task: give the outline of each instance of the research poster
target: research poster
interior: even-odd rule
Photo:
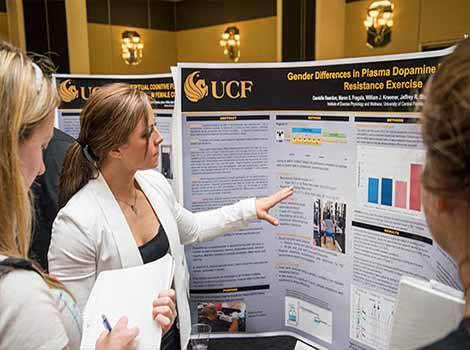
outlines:
[[[187,258],[191,275],[190,294],[193,321],[206,322],[212,325],[214,336],[237,336],[292,335],[318,349],[342,350],[347,349],[386,349],[400,276],[405,274],[426,279],[434,279],[460,289],[455,264],[434,242],[426,225],[420,195],[420,181],[424,165],[424,149],[420,135],[420,116],[417,111],[423,103],[422,91],[427,78],[437,70],[440,61],[450,51],[297,63],[261,64],[179,64],[176,76],[177,95],[175,119],[181,156],[178,166],[183,170],[179,183],[185,207],[195,212],[227,205],[244,198],[265,196],[292,184],[296,194],[271,211],[280,221],[278,228],[256,220],[245,228],[209,242],[188,247]]]
[[[93,92],[101,86],[113,83],[125,83],[148,94],[151,98],[156,123],[164,140],[160,147],[160,161],[157,169],[168,179],[172,185],[174,182],[174,153],[172,149],[172,137],[173,113],[175,92],[173,80],[170,74],[140,75],[65,75],[59,74],[54,76],[55,81],[61,101],[56,117],[56,127],[75,138],[78,137],[80,129],[80,113],[85,103]]]

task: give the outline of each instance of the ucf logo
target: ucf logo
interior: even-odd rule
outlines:
[[[252,92],[253,82],[245,80],[241,81],[232,80],[230,81],[210,81],[210,92],[212,97],[219,100],[225,97],[227,97],[234,100],[247,98],[247,93]],[[209,88],[204,79],[198,79],[200,71],[195,71],[187,76],[184,85],[184,91],[187,99],[192,102],[197,102],[209,95]]]
[[[71,85],[71,79],[64,80],[59,86],[59,94],[62,100],[67,103],[71,102],[79,97],[86,102],[91,95],[98,87],[87,87],[83,86],[78,89],[75,85]]]
[[[68,103],[74,100],[78,97],[78,91],[75,85],[72,85],[68,86],[72,80],[68,79],[64,81],[59,85],[59,94],[62,100],[63,101]]]
[[[196,71],[187,76],[184,85],[184,91],[187,98],[192,102],[197,102],[207,96],[208,92],[208,88],[206,84],[204,79],[198,79],[195,83],[194,79],[199,77],[199,71]]]

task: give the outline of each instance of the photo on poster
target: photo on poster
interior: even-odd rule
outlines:
[[[198,318],[198,323],[205,323],[211,325],[211,332],[227,332],[231,333],[238,332],[246,332],[246,303],[234,302],[212,303],[208,303],[202,303],[198,304],[197,312]]]
[[[171,158],[172,158],[171,153],[171,149],[172,149],[171,145],[161,145],[161,162],[160,160],[161,168],[161,173],[168,179],[173,179],[173,174]]]
[[[328,200],[316,199],[313,204],[313,246],[319,247],[346,254],[346,204]]]

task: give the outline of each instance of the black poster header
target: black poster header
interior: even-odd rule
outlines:
[[[260,111],[264,110],[287,111],[336,111],[403,112],[414,111],[422,101],[421,92],[428,77],[437,71],[441,57],[428,57],[422,57],[392,60],[378,62],[338,63],[319,66],[307,65],[303,67],[285,67],[233,68],[209,68],[202,66],[198,68],[182,67],[182,112],[235,111]]]
[[[174,100],[175,92],[173,80],[171,77],[126,78],[109,76],[109,78],[97,77],[89,76],[91,77],[57,76],[56,83],[61,101],[60,109],[81,109],[94,90],[104,85],[114,83],[125,83],[148,94],[152,99],[152,108],[157,109],[165,109],[172,110],[174,106]]]

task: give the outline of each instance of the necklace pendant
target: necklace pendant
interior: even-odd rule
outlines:
[[[136,207],[133,205],[130,206],[135,215],[138,215],[138,211]]]

